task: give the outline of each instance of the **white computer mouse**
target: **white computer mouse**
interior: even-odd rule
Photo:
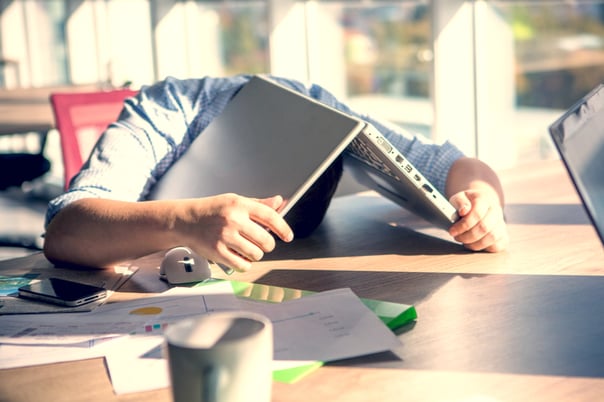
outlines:
[[[177,247],[167,251],[160,265],[160,278],[172,284],[180,284],[205,281],[211,277],[211,272],[208,261],[187,247]]]

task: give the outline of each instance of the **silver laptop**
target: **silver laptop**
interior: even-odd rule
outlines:
[[[165,199],[203,197],[226,193],[235,193],[249,197],[262,198],[280,194],[285,200],[284,206],[279,212],[284,216],[319,177],[343,151],[361,129],[361,123],[261,76],[254,76],[229,102],[221,114],[216,117],[193,142],[186,152],[166,173],[151,191],[149,199]]]
[[[581,199],[588,216],[595,228],[600,239],[604,245],[604,85],[599,85],[569,109],[549,127],[550,135],[576,189]]]
[[[353,141],[349,147],[350,152],[346,154],[344,160],[345,166],[357,181],[426,220],[439,227],[447,229],[459,219],[456,209],[449,202],[394,146],[368,122],[363,129]]]
[[[455,210],[441,194],[382,136],[369,124],[327,106],[262,76],[254,76],[235,96],[224,109],[193,142],[190,148],[167,172],[151,192],[150,199],[161,199],[201,197],[231,192],[250,197],[266,197],[279,194],[287,200],[280,212],[284,217],[314,182],[349,145],[359,166],[352,169],[366,172],[366,178],[360,175],[358,179],[369,187],[374,188],[430,221],[442,227],[449,227],[457,218]],[[401,191],[400,198],[392,195]]]

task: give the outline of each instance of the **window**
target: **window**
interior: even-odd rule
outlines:
[[[91,83],[146,85],[170,75],[180,77],[264,72],[317,82],[358,109],[438,140],[449,139],[471,155],[477,155],[499,169],[537,159],[555,157],[546,128],[568,107],[604,79],[604,1],[524,1],[404,0],[312,1],[280,0],[232,1],[177,0],[165,1],[135,0],[85,0],[70,2],[59,0],[17,0],[0,3],[0,84],[7,87]]]

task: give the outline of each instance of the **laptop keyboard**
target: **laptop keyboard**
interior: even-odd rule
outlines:
[[[400,178],[395,175],[390,168],[383,163],[377,156],[372,149],[370,149],[368,145],[357,137],[349,144],[348,149],[354,157],[384,173],[395,179],[400,181]]]

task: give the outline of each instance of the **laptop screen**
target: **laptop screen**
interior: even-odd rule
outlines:
[[[574,184],[582,200],[588,214],[594,225],[603,244],[604,244],[604,85],[600,85],[592,91],[572,107],[554,123],[550,127],[550,134]]]

